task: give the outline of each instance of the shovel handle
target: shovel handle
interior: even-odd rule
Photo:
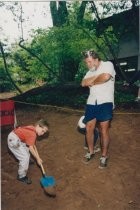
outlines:
[[[45,175],[46,174],[44,169],[43,164],[40,165],[43,175]],[[34,144],[34,149],[37,156],[39,157],[39,154],[35,145]]]
[[[43,165],[42,164],[40,165],[43,175],[45,176],[46,173],[45,172]]]

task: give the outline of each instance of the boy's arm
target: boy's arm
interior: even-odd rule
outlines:
[[[33,147],[37,157],[40,158],[38,151],[35,145]]]
[[[33,156],[36,160],[39,166],[40,164],[41,166],[42,161],[38,153],[37,151],[36,153],[36,147],[34,144],[33,146],[29,146],[29,150]]]

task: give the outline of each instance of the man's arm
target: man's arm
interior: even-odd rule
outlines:
[[[94,80],[92,85],[95,85],[102,84],[110,80],[112,76],[108,73],[103,73],[99,75],[98,76],[95,80]]]
[[[91,86],[93,85],[93,83],[98,76],[93,76],[82,80],[81,85],[82,87]]]
[[[106,82],[112,77],[110,74],[106,73],[102,73],[102,74],[96,76],[90,77],[86,79],[83,79],[81,84],[82,86],[83,87],[96,85],[105,83]]]

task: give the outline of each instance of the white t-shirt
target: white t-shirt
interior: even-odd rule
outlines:
[[[90,77],[99,75],[103,73],[107,73],[111,75],[112,77],[106,82],[102,84],[94,85],[91,87],[89,87],[90,91],[89,98],[88,96],[87,104],[93,105],[97,104],[101,104],[109,102],[112,102],[114,105],[114,91],[115,75],[116,75],[113,64],[109,61],[106,62],[102,61],[101,62],[97,70],[89,70],[86,74],[84,78],[85,79]]]

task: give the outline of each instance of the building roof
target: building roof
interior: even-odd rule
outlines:
[[[98,25],[97,29],[97,33],[103,33],[105,29],[112,25],[114,33],[120,37],[119,42],[118,50],[118,54],[117,57],[120,58],[130,57],[134,56],[138,56],[139,52],[139,7],[136,7],[130,10],[127,10],[123,12],[115,14],[114,15],[107,18],[101,20],[101,21]]]

